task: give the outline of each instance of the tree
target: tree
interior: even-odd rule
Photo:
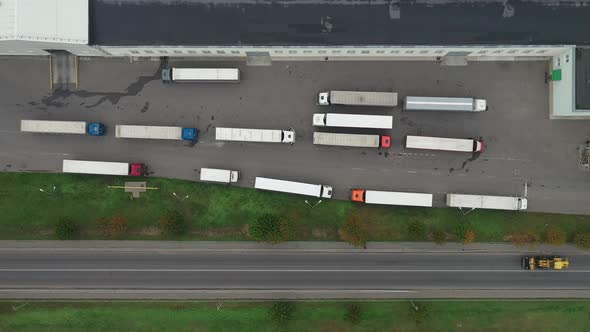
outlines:
[[[446,241],[446,236],[447,238],[446,232],[441,229],[435,229],[432,234],[432,238],[435,243],[441,245],[445,243]]]
[[[269,314],[272,321],[279,325],[284,325],[293,319],[295,309],[295,305],[291,302],[280,301],[273,303],[270,309]]]
[[[249,227],[249,235],[257,241],[261,242],[278,243],[285,241],[289,238],[290,232],[290,225],[287,219],[270,214],[266,214],[255,220]]]
[[[561,245],[565,243],[566,239],[566,234],[563,230],[553,227],[548,227],[546,231],[546,243],[554,245]]]
[[[583,232],[585,233],[580,233],[575,236],[574,241],[577,246],[584,249],[590,249],[590,232]]]
[[[355,303],[350,303],[352,304],[347,305],[345,314],[344,319],[354,325],[358,324],[362,319],[362,309],[360,305]]]
[[[158,224],[161,234],[168,235],[176,236],[184,234],[187,230],[187,226],[183,217],[178,211],[174,210],[170,210],[162,216],[159,220],[159,224]]]
[[[368,225],[366,220],[355,214],[351,214],[347,219],[345,223],[341,229],[341,238],[349,242],[356,247],[365,247],[368,240]]]
[[[79,228],[78,224],[74,221],[70,219],[66,218],[60,218],[55,225],[55,233],[56,237],[60,240],[69,240],[77,238],[79,234]]]
[[[128,221],[126,217],[122,216],[114,216],[110,218],[101,218],[97,220],[100,229],[103,236],[108,237],[118,237],[124,235],[128,230]]]
[[[533,244],[537,242],[537,235],[533,232],[529,230],[518,230],[513,232],[511,235],[511,240],[513,245],[518,246],[523,246]]]
[[[470,229],[468,229],[465,233],[463,241],[463,244],[467,244],[471,243],[475,241],[476,235],[474,231]]]
[[[420,220],[413,220],[408,226],[408,234],[410,239],[416,241],[425,239],[426,232],[425,223]]]

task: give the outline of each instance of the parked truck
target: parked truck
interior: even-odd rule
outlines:
[[[41,133],[60,134],[78,134],[82,135],[86,134],[94,136],[102,136],[105,132],[105,125],[97,122],[89,123],[82,121],[60,121],[38,120],[21,120],[21,132]]]
[[[485,99],[463,98],[435,97],[421,97],[409,96],[405,98],[404,105],[404,111],[447,111],[470,112],[481,112],[487,110],[487,103]]]
[[[394,92],[373,92],[351,91],[328,91],[318,93],[318,105],[339,105],[362,106],[371,106],[394,107],[398,105],[398,94]]]
[[[569,268],[569,259],[557,256],[524,256],[522,260],[522,265],[524,269],[530,270],[541,269],[545,269],[560,270]]]
[[[339,127],[362,128],[385,129],[392,129],[393,123],[393,116],[375,115],[352,114],[330,113],[315,113],[313,116],[313,125],[316,126]]]
[[[522,197],[502,196],[475,195],[463,194],[458,194],[448,193],[446,196],[446,203],[448,207],[470,208],[474,209],[478,208],[485,209],[513,210],[514,211],[527,209],[527,198]]]
[[[197,141],[199,130],[195,128],[187,128],[167,126],[153,126],[131,125],[116,125],[115,132],[116,138],[126,138],[149,139],[185,140],[190,141]]]
[[[392,192],[390,191],[380,191],[360,189],[353,189],[351,192],[351,201],[360,202],[370,204],[398,205],[407,206],[411,206],[432,207],[433,195],[425,193]]]
[[[445,151],[466,152],[483,152],[485,149],[485,145],[482,140],[472,139],[467,139],[445,138],[438,137],[416,136],[408,135],[406,138],[406,148],[411,149],[441,150]]]
[[[257,189],[273,191],[296,194],[316,197],[321,198],[332,198],[332,186],[312,184],[282,180],[260,177],[256,177],[255,182],[255,188]]]
[[[179,82],[239,82],[240,79],[239,68],[177,68],[173,67],[171,68],[162,69],[162,80],[164,83]]]
[[[142,176],[147,175],[146,165],[141,163],[110,162],[98,161],[67,160],[66,160],[63,160],[63,172],[66,173],[91,174],[108,175],[131,176]]]
[[[230,170],[221,169],[205,168],[201,168],[200,175],[200,180],[203,181],[213,182],[228,183],[236,183],[239,178],[239,172]]]
[[[229,128],[217,127],[215,132],[216,140],[225,141],[259,142],[276,143],[288,143],[293,144],[295,141],[295,132],[293,129],[285,130],[261,129],[233,128]]]
[[[388,135],[373,135],[351,134],[334,133],[318,132],[314,132],[313,140],[313,144],[320,145],[345,146],[357,147],[388,148],[391,146],[391,137]]]

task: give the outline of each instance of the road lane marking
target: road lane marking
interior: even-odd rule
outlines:
[[[526,273],[590,273],[590,270],[554,270],[532,271],[519,269],[507,270],[490,270],[466,269],[448,270],[426,269],[115,269],[98,269],[93,269],[0,269],[0,273],[3,272],[174,272],[230,272],[253,273],[257,272],[290,273],[349,273],[353,272],[360,273],[394,273],[398,272],[405,273],[417,273],[421,272],[434,273]]]

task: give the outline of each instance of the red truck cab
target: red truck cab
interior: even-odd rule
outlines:
[[[130,170],[129,175],[132,176],[143,176],[147,175],[147,169],[145,164],[139,163],[134,163],[130,164]]]
[[[351,200],[356,202],[360,202],[364,203],[365,201],[365,191],[367,190],[359,189],[353,189],[351,193]]]
[[[380,138],[380,147],[385,148],[390,148],[391,144],[391,136],[387,135],[381,135]]]

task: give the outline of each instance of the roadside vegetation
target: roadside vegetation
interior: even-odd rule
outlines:
[[[413,331],[421,332],[452,331],[534,331],[539,332],[586,331],[590,325],[590,301],[512,301],[508,300],[438,301],[400,301],[341,302],[337,301],[317,302],[221,302],[217,303],[197,302],[35,302],[0,302],[0,330],[25,332],[34,331],[58,332],[81,331],[91,332],[96,331],[135,331],[213,331],[217,332],[232,331],[248,332],[281,331]]]
[[[561,244],[567,242],[575,243],[584,248],[590,248],[590,216],[512,212],[485,210],[477,210],[464,215],[459,209],[441,208],[419,208],[363,205],[345,201],[323,200],[248,189],[161,178],[146,178],[148,186],[158,189],[148,191],[133,199],[121,189],[112,189],[107,186],[123,186],[126,178],[61,174],[0,173],[0,239],[162,239],[195,240],[251,240],[274,243],[290,240],[348,241],[361,248],[369,241],[431,241],[441,244],[449,242],[471,243],[475,241],[488,242],[508,242],[526,246],[538,243]]]

